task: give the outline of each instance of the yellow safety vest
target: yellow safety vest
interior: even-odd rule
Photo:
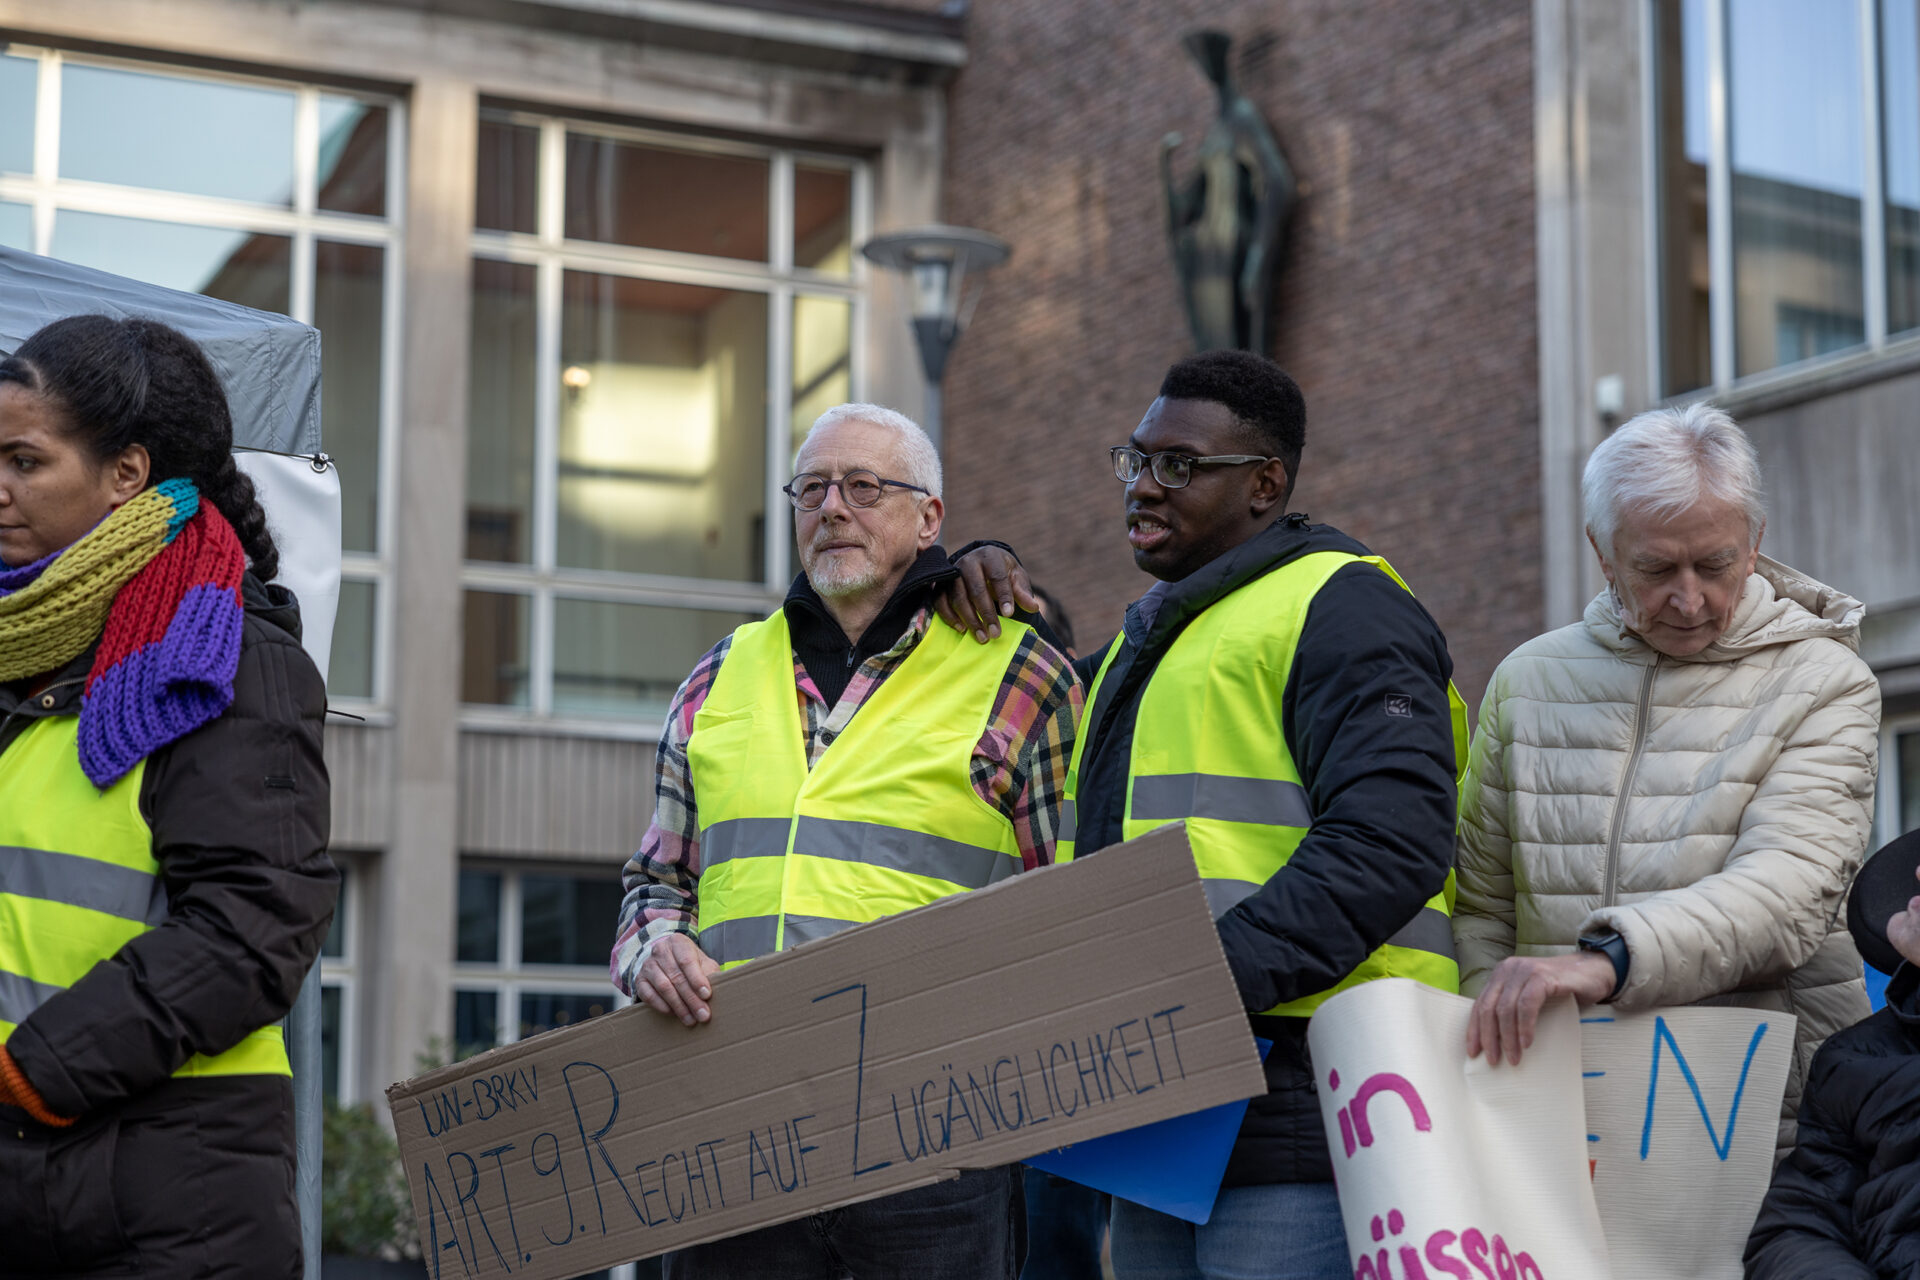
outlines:
[[[1216,920],[1283,869],[1313,824],[1312,806],[1282,732],[1284,691],[1308,607],[1328,578],[1347,565],[1364,559],[1406,586],[1384,559],[1330,551],[1306,554],[1245,585],[1208,607],[1181,632],[1157,665],[1141,697],[1134,729],[1122,833],[1128,840],[1175,820],[1183,821]],[[1456,882],[1450,869],[1444,887],[1417,916],[1336,985],[1263,1011],[1270,1016],[1308,1016],[1331,995],[1359,983],[1390,976],[1411,978],[1453,993],[1460,984],[1449,925]],[[1465,767],[1468,732],[1464,700],[1448,685],[1457,774]],[[1124,633],[1112,646],[1085,704],[1096,706],[1100,686],[1126,642]],[[1056,862],[1074,857],[1072,803],[1063,819]],[[1066,787],[1070,803],[1076,793],[1087,735],[1080,735]]]
[[[5,1041],[32,1012],[167,917],[167,898],[152,848],[152,833],[139,808],[144,761],[104,790],[97,790],[78,765],[78,716],[56,716],[39,720],[0,755],[0,1041]],[[291,1075],[282,1028],[272,1025],[252,1031],[235,1046],[217,1055],[195,1055],[172,1074],[179,1077],[260,1074]]]
[[[1004,879],[1023,868],[1012,822],[978,795],[971,781],[972,758],[1025,625],[1003,621],[1001,637],[985,646],[934,624],[809,769],[788,624],[782,611],[736,630],[708,696],[694,718],[687,753],[700,826],[698,913],[700,947],[727,967]]]

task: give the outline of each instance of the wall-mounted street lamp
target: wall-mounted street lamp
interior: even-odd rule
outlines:
[[[1006,242],[986,232],[960,227],[932,225],[874,236],[861,247],[862,255],[877,265],[901,272],[907,278],[911,304],[911,321],[927,381],[927,407],[923,425],[937,448],[941,445],[942,382],[950,350],[967,325],[983,291],[985,272],[1007,260],[1010,250]]]

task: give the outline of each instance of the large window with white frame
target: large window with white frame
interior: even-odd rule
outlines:
[[[1718,388],[1802,362],[1880,347],[1920,326],[1920,0],[1648,0],[1652,56],[1650,132],[1656,171],[1651,216],[1656,253],[1658,382],[1664,396]]]
[[[858,396],[865,274],[852,249],[866,233],[869,171],[857,158],[487,109],[480,120],[473,283],[463,694],[470,720],[563,719],[652,724],[700,654],[728,631],[778,605],[793,566],[789,507],[781,492],[798,434],[827,406]]]
[[[583,870],[564,867],[514,866],[470,860],[463,865],[458,878],[454,1002],[453,1051],[456,1059],[544,1031],[597,1017],[627,1002],[609,983],[608,966],[622,894],[619,868]]]
[[[391,535],[385,492],[397,380],[404,105],[397,99],[356,89],[224,74],[19,45],[0,45],[0,244],[294,317],[323,331],[323,445],[340,466],[345,560],[328,686],[335,699],[374,701],[383,694],[379,656]]]
[[[358,986],[356,960],[360,949],[358,895],[360,879],[350,866],[342,863],[340,888],[334,916],[321,951],[321,1044],[323,1096],[348,1105],[358,1100],[355,1066]]]

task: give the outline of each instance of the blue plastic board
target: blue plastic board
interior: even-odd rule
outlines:
[[[1025,1161],[1030,1166],[1196,1224],[1208,1222],[1249,1100],[1242,1100],[1064,1147]],[[1255,1037],[1263,1061],[1273,1042]]]

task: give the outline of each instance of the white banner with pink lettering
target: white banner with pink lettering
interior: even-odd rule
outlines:
[[[1325,1004],[1310,1024],[1309,1041],[1356,1280],[1740,1280],[1742,1247],[1765,1191],[1793,1039],[1792,1017],[1732,1009],[1677,1009],[1622,1015],[1561,1001],[1543,1012],[1533,1046],[1517,1068],[1464,1057],[1469,1000],[1401,979],[1353,988]]]

